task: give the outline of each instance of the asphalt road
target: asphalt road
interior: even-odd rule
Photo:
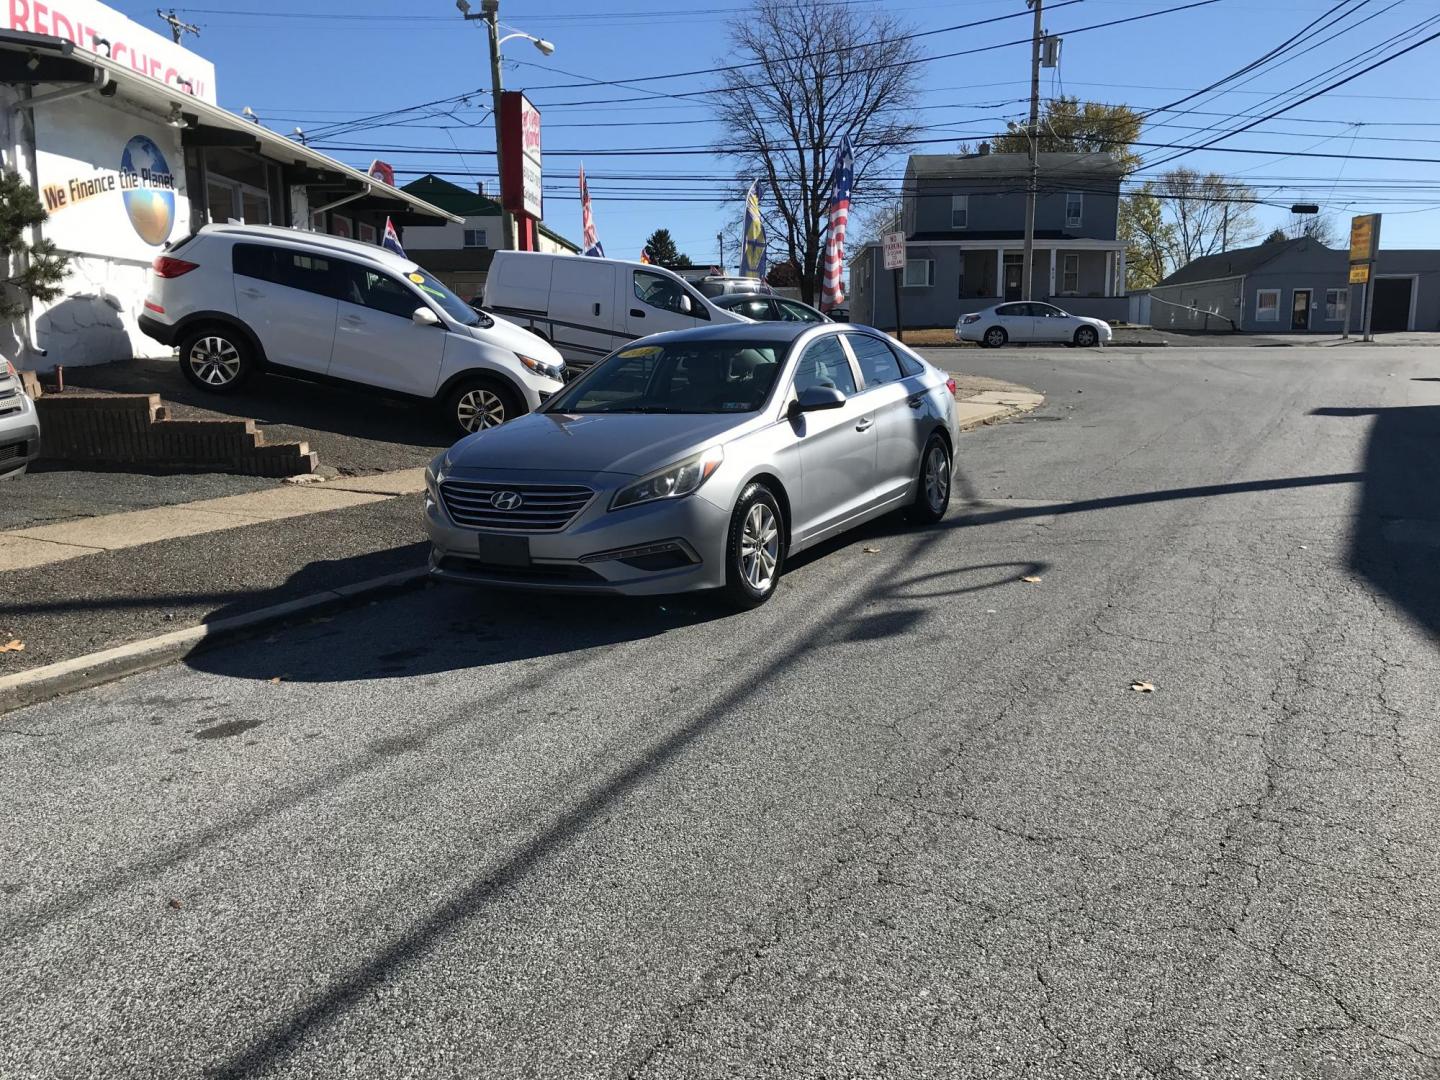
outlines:
[[[941,354],[1051,395],[1032,418],[965,435],[957,464],[979,504],[926,531],[884,522],[797,563],[765,609],[731,617],[689,600],[621,604],[422,589],[0,719],[0,1077],[907,1077],[1400,1078],[1440,1076],[1440,740],[1435,725],[1440,658],[1440,356],[1396,348]]]

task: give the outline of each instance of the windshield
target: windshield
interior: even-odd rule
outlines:
[[[465,326],[489,326],[494,324],[488,315],[478,311],[459,297],[440,281],[418,269],[406,275],[409,281],[417,287],[433,302],[439,305],[451,319]]]
[[[549,402],[545,411],[565,413],[737,413],[758,411],[764,404],[774,384],[787,343],[758,341],[694,341],[663,345],[629,347],[611,355]]]

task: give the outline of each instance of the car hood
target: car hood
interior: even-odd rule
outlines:
[[[690,414],[569,414],[544,412],[529,414],[501,426],[468,436],[453,446],[448,455],[450,470],[514,470],[607,473],[642,475],[669,464],[693,450],[697,452],[714,443],[723,442],[761,422],[756,414],[732,415]]]
[[[479,341],[550,363],[560,364],[564,363],[563,357],[544,339],[530,331],[496,315],[485,312],[495,322],[490,328],[478,325],[463,328]]]

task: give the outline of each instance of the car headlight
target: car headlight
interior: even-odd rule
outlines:
[[[716,471],[723,460],[723,449],[716,446],[647,476],[617,492],[611,503],[611,510],[662,499],[679,498],[692,494]]]
[[[541,376],[559,381],[563,381],[565,370],[565,365],[563,361],[557,364],[551,363],[517,353],[517,357],[525,367]]]

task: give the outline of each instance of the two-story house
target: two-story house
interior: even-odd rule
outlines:
[[[910,156],[902,192],[902,228],[906,237],[906,261],[900,284],[903,323],[908,327],[952,326],[961,314],[1021,298],[1028,155],[991,153],[983,144],[978,154]],[[1040,153],[1031,298],[1051,302],[1074,313],[1116,320],[1126,317],[1124,244],[1116,236],[1123,163],[1109,153]],[[883,328],[896,326],[892,272],[884,269],[882,244],[872,243],[860,248],[850,263],[851,318]]]
[[[502,244],[501,208],[497,200],[479,191],[465,188],[432,174],[427,174],[405,185],[403,190],[465,219],[433,226],[409,226],[403,232],[402,243],[408,256],[436,276],[459,295],[467,299],[480,294],[494,253]],[[541,222],[537,228],[539,251],[546,253],[579,255],[579,247]]]

